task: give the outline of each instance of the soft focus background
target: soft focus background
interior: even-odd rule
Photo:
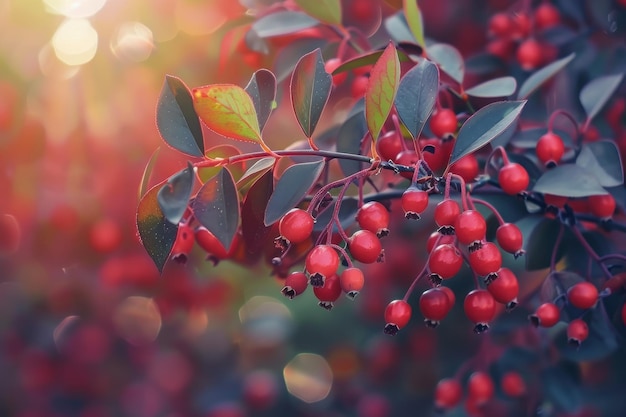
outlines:
[[[454,374],[478,348],[477,339],[471,337],[471,326],[442,326],[436,333],[418,324],[392,339],[382,334],[382,312],[388,301],[402,294],[418,268],[416,254],[423,254],[423,241],[410,245],[411,234],[395,242],[389,268],[371,269],[366,290],[353,304],[343,299],[331,313],[317,307],[311,292],[289,302],[280,293],[281,284],[263,265],[243,267],[223,262],[214,267],[197,253],[188,267],[170,265],[162,278],[138,242],[134,220],[143,170],[155,151],[159,149],[150,185],[157,183],[184,166],[186,162],[163,144],[155,127],[155,108],[165,74],[180,76],[190,87],[219,82],[246,83],[255,68],[272,67],[272,60],[240,46],[248,8],[264,2],[224,0],[0,0],[0,212],[15,216],[22,232],[18,252],[0,259],[0,417],[120,417],[347,416],[377,417],[429,414],[432,407],[432,391],[438,379]],[[467,56],[484,46],[487,14],[510,6],[508,1],[490,1],[483,10],[472,6],[473,1],[421,1],[429,36],[453,43]],[[275,118],[268,129],[281,132],[282,123],[296,123]],[[464,320],[458,304],[450,321]],[[587,377],[607,378],[588,369]]]

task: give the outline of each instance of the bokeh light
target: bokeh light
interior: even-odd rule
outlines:
[[[293,358],[284,368],[283,375],[287,389],[292,395],[307,403],[312,403],[324,400],[330,392],[333,382],[333,374],[331,369],[326,360],[320,355],[309,353],[300,353]]]
[[[146,60],[152,52],[154,48],[153,32],[146,26],[139,22],[126,22],[117,27],[116,35],[111,42],[111,50],[116,57],[122,61],[139,62]]]
[[[113,315],[113,320],[119,335],[129,343],[135,345],[140,345],[149,343],[154,341],[157,337],[161,328],[161,316],[155,302],[149,298],[138,296],[130,296],[120,303],[117,307]]]
[[[52,13],[61,15],[72,18],[85,18],[93,16],[101,10],[108,0],[44,0],[47,10]]]
[[[98,44],[98,34],[89,21],[85,19],[67,19],[58,28],[52,38],[52,46],[57,56],[60,60],[68,65],[82,65],[92,60],[97,52]]]

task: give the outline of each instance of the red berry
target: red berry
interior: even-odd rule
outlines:
[[[522,253],[523,241],[523,236],[519,228],[515,224],[509,223],[505,223],[500,225],[496,231],[496,239],[501,248],[507,252],[517,255]]]
[[[5,256],[14,254],[19,249],[21,238],[21,231],[20,226],[15,217],[9,214],[2,214],[0,217],[0,256]]]
[[[596,287],[589,282],[584,281],[576,284],[569,288],[567,292],[568,301],[574,306],[580,309],[587,309],[592,308],[595,304],[598,298],[598,291]]]
[[[369,77],[365,75],[359,75],[354,78],[351,85],[351,96],[357,100],[363,98],[367,89],[369,82]]]
[[[441,139],[437,138],[419,139],[419,145],[422,150],[422,156],[426,164],[435,172],[439,171],[446,166],[450,156],[454,142],[453,140],[442,141]],[[434,153],[424,150],[426,146],[432,146],[434,149]]]
[[[523,39],[527,38],[530,33],[531,26],[531,22],[529,16],[524,13],[516,13],[512,15],[513,27],[513,32],[512,36],[516,39]]]
[[[473,154],[469,154],[464,156],[455,162],[450,166],[449,172],[458,175],[463,178],[464,181],[469,182],[473,182],[479,174],[479,165],[475,155]]]
[[[597,217],[606,218],[612,217],[616,207],[616,203],[615,200],[611,194],[607,194],[603,195],[594,195],[588,197],[588,203],[591,213]]]
[[[446,235],[442,234],[435,230],[429,237],[427,241],[427,252],[430,254],[436,245],[449,244],[454,245],[455,241],[455,235]]]
[[[343,291],[347,296],[348,298],[353,299],[357,296],[363,287],[364,283],[364,277],[363,273],[360,269],[355,267],[350,267],[352,268],[347,268],[341,273],[340,278],[340,284]]]
[[[304,272],[300,272],[296,271],[287,276],[285,280],[284,286],[281,290],[282,294],[291,299],[303,293],[306,289],[308,285],[308,278]]]
[[[463,264],[463,259],[461,254],[455,246],[448,244],[440,244],[431,252],[428,260],[428,264],[431,274],[436,274],[441,279],[448,279],[454,277],[460,270]]]
[[[448,227],[453,228],[457,218],[461,213],[461,209],[459,205],[456,200],[449,199],[445,199],[437,204],[435,208],[434,215],[434,219],[436,223],[439,227]]]
[[[534,314],[529,316],[529,319],[535,327],[541,326],[542,327],[551,327],[558,323],[560,319],[560,310],[554,303],[548,302],[539,306],[536,310]]]
[[[188,257],[190,253],[193,248],[194,242],[194,234],[192,228],[187,224],[181,224],[178,228],[176,239],[172,248],[170,255],[171,259],[175,261],[183,264],[187,262]]]
[[[533,70],[541,66],[544,61],[542,44],[533,38],[529,38],[521,43],[518,47],[516,54],[517,60],[522,68],[527,71]]]
[[[479,333],[488,329],[488,323],[492,321],[495,316],[496,310],[496,303],[494,298],[488,290],[480,289],[476,289],[468,293],[464,301],[464,311],[469,320],[476,323],[475,332]]]
[[[484,242],[480,248],[469,253],[469,262],[470,266],[475,273],[481,276],[487,276],[497,271],[502,266],[502,257],[499,249],[493,242]]]
[[[404,148],[403,145],[404,140],[400,133],[394,130],[391,130],[382,135],[376,142],[376,149],[382,160],[386,161],[393,160],[395,161],[399,153],[403,151]]]
[[[547,132],[539,138],[535,149],[538,159],[545,165],[552,163],[558,164],[563,156],[564,152],[564,146],[562,138],[558,135],[552,132]]]
[[[504,393],[505,394],[510,397],[514,397],[514,398],[523,396],[526,392],[526,385],[523,379],[518,372],[510,371],[505,373],[502,377],[501,382],[501,388]]]
[[[257,411],[269,409],[276,401],[279,395],[279,385],[276,376],[271,372],[262,370],[258,370],[247,373],[243,382],[242,392],[245,403],[252,409]]]
[[[457,118],[455,113],[450,109],[442,108],[444,109],[440,109],[431,115],[429,126],[433,134],[440,138],[445,138],[455,134],[458,128],[458,123]]]
[[[497,57],[506,62],[512,57],[515,50],[516,45],[514,41],[510,39],[496,39],[488,42],[486,49],[488,53]]]
[[[456,299],[454,292],[448,287],[444,286],[439,286],[441,287],[436,287],[438,288],[444,292],[445,292],[447,296],[448,296],[450,309],[454,306]]]
[[[530,181],[529,176],[525,168],[519,164],[515,163],[508,163],[501,168],[498,174],[498,181],[503,191],[510,195],[515,195],[527,189]]]
[[[511,30],[513,26],[513,22],[511,16],[507,13],[495,13],[489,20],[488,28],[490,33],[495,36],[503,38],[511,36]]]
[[[581,319],[574,319],[568,324],[567,331],[567,335],[568,341],[571,345],[578,346],[587,338],[589,333],[589,329],[587,323]]]
[[[412,167],[416,167],[416,165],[419,160],[417,153],[411,149],[407,149],[409,150],[404,150],[398,153],[393,160],[399,165],[409,166]],[[400,175],[407,179],[411,180],[413,176],[413,172],[405,171],[401,171]]]
[[[412,311],[411,307],[405,300],[394,300],[387,305],[384,313],[384,317],[386,324],[384,331],[387,334],[394,335],[408,323],[411,317]]]
[[[289,211],[280,219],[279,226],[279,232],[281,236],[291,243],[300,243],[306,241],[310,236],[313,230],[314,224],[314,220],[310,213],[304,210],[298,208],[294,208]]]
[[[458,380],[451,378],[445,378],[439,381],[435,389],[434,400],[435,398],[435,406],[440,409],[449,409],[457,406],[459,403],[463,395],[462,387]]]
[[[550,194],[544,194],[544,202],[548,205],[558,208],[563,208],[565,204],[569,201],[568,197]]]
[[[454,225],[455,233],[458,239],[462,244],[469,245],[477,241],[481,241],[485,238],[487,226],[484,218],[481,213],[475,210],[465,210],[457,217]]]
[[[332,72],[340,66],[343,62],[338,58],[331,58],[326,61],[324,66],[327,73],[332,75],[332,80],[333,86],[337,87],[338,86],[344,83],[347,78],[348,73],[346,71],[333,75]]]
[[[536,7],[534,14],[534,20],[536,28],[540,30],[547,29],[556,26],[560,24],[561,18],[558,8],[551,4],[546,2],[545,2]]]
[[[388,227],[390,219],[389,211],[381,203],[374,201],[364,204],[357,212],[356,219],[361,229],[368,230],[380,237],[388,235],[389,231]]]
[[[512,307],[517,304],[517,297],[519,293],[519,285],[516,275],[509,269],[504,267],[497,270],[497,277],[492,279],[487,286],[487,290],[492,294],[495,300],[503,304],[509,305]],[[514,303],[511,306],[509,303]]]
[[[403,194],[401,198],[401,206],[407,219],[420,219],[420,214],[424,212],[428,206],[429,199],[429,195],[426,191],[420,190],[414,187],[409,187]]]
[[[305,267],[310,275],[310,284],[314,287],[322,287],[325,279],[335,274],[339,266],[340,261],[337,252],[330,245],[317,245],[307,255],[305,262]]]
[[[358,261],[365,263],[373,263],[380,259],[382,251],[382,246],[378,237],[372,232],[368,230],[358,230],[348,239],[348,248],[352,256]]]
[[[450,303],[450,299],[445,290],[440,289],[440,287],[435,287],[424,291],[420,297],[419,304],[420,310],[425,319],[425,323],[430,327],[436,327],[440,321],[444,319],[450,310],[452,306]]]
[[[229,258],[229,251],[227,251],[219,240],[209,230],[201,226],[196,228],[195,235],[195,239],[199,246],[209,255],[214,257],[219,260]]]
[[[97,251],[101,253],[108,253],[118,248],[122,241],[122,233],[119,224],[114,220],[110,218],[105,218],[97,221],[92,227],[90,231],[89,240],[92,247]],[[0,255],[3,251],[0,248]]]
[[[342,290],[339,278],[335,273],[331,275],[326,277],[322,286],[314,287],[313,291],[316,297],[319,301],[318,305],[328,310],[332,309],[334,305],[333,303],[338,299],[341,294]]]
[[[492,378],[487,373],[480,371],[476,371],[471,374],[468,380],[467,389],[469,398],[476,402],[478,404],[482,404],[490,400],[494,396],[495,387]]]

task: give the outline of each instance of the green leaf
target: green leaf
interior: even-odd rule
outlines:
[[[228,169],[222,168],[213,178],[208,181],[201,187],[191,205],[195,217],[201,225],[207,228],[220,242],[224,248],[230,248],[239,225],[239,217],[240,210],[238,193],[232,176]]]
[[[256,143],[261,142],[260,129],[256,112],[252,99],[242,87],[230,84],[215,84],[193,89],[194,106],[198,115],[208,128],[221,135],[238,140]]]
[[[579,98],[587,116],[587,120],[593,119],[600,111],[619,86],[623,78],[623,74],[617,74],[615,75],[609,75],[596,78],[584,86],[580,92]]]
[[[593,195],[603,195],[608,193],[600,184],[592,173],[577,165],[573,164],[564,164],[555,167],[545,172],[536,182],[533,188],[533,191],[541,193],[567,197],[585,197]]]
[[[622,163],[619,149],[613,140],[601,140],[594,142],[584,144],[576,160],[576,165],[585,168],[586,171],[592,172],[602,187],[612,187],[622,185],[624,181]]]
[[[439,83],[439,74],[437,66],[428,60],[423,59],[402,77],[396,97],[395,102],[396,110],[401,121],[407,128],[413,139],[417,139],[419,136],[434,107],[438,93]]]
[[[190,162],[186,168],[171,176],[159,191],[157,195],[158,202],[162,212],[169,221],[174,224],[178,224],[182,218],[187,207],[192,190],[195,175],[193,165]]]
[[[244,90],[251,96],[256,112],[260,131],[262,131],[274,107],[276,92],[276,79],[273,73],[266,69],[258,69],[253,75]]]
[[[354,154],[361,154],[361,144],[367,132],[367,127],[363,111],[363,100],[359,100],[352,109],[348,117],[338,130],[336,142],[336,148],[338,152]],[[342,173],[346,176],[350,175],[364,168],[362,162],[342,158],[338,160]]]
[[[522,100],[527,98],[546,81],[559,72],[570,62],[574,59],[575,55],[574,53],[571,54],[554,62],[553,62],[530,75],[522,84],[518,92],[517,97],[518,100]]]
[[[176,239],[178,229],[178,225],[172,223],[166,219],[158,203],[157,195],[163,184],[163,182],[151,188],[143,197],[140,201],[138,206],[136,220],[139,237],[142,244],[160,272],[162,271],[165,264]]]
[[[487,98],[498,97],[506,97],[512,95],[515,91],[517,84],[515,78],[510,76],[506,76],[487,81],[466,90],[465,93],[470,96]]]
[[[265,213],[264,224],[268,226],[276,222],[286,213],[298,204],[316,182],[323,169],[325,164],[324,159],[319,161],[295,164],[285,170],[277,182],[271,197],[270,198]]]
[[[492,103],[482,108],[465,121],[460,129],[448,164],[452,164],[464,156],[477,150],[491,141],[507,130],[518,118],[526,102],[527,101],[502,101]]]
[[[385,122],[392,108],[394,99],[396,94],[400,79],[400,65],[398,55],[393,44],[390,42],[372,69],[370,75],[369,84],[365,96],[365,110],[367,125],[373,141],[376,141]]]
[[[167,144],[184,153],[193,156],[199,157],[203,156],[204,150],[203,138],[201,125],[195,110],[192,96],[187,86],[179,78],[167,75],[164,82],[157,105],[157,127],[161,136]]]
[[[460,84],[463,84],[464,74],[464,61],[462,56],[458,50],[450,44],[438,43],[427,47],[427,54],[428,58],[437,63],[442,71],[449,75],[453,80]]]
[[[384,51],[379,49],[378,51],[369,52],[351,59],[345,61],[332,72],[332,76],[333,75],[348,71],[368,65],[374,64],[380,57]],[[408,62],[412,61],[410,57],[404,52],[400,50],[397,50],[398,58],[400,62]]]
[[[237,186],[239,190],[244,190],[252,185],[260,176],[264,175],[267,171],[271,170],[274,165],[276,161],[274,157],[267,157],[258,160],[247,170],[237,182]]]
[[[237,147],[227,144],[213,146],[204,153],[206,157],[214,160],[221,159],[227,159],[234,156],[240,155],[241,151]],[[201,167],[197,168],[198,176],[202,183],[204,183],[215,176],[221,169],[220,165],[215,167]],[[240,178],[243,173],[243,163],[237,163],[235,164],[230,164],[229,169],[234,178]]]
[[[319,21],[305,13],[293,11],[279,11],[279,12],[268,14],[260,18],[253,23],[251,28],[259,38],[265,38],[291,34],[317,25]]]
[[[313,1],[309,0],[296,0],[296,2],[302,11],[324,23],[336,26],[340,26],[342,21],[342,12],[340,0],[317,0]]]
[[[403,12],[400,11],[388,17],[384,21],[384,26],[391,39],[397,43],[406,42],[417,42],[408,25],[405,16]]]
[[[139,199],[144,195],[148,188],[149,183],[161,148],[157,147],[151,156],[149,160],[144,169],[140,183],[138,191],[138,195]]]
[[[332,76],[326,72],[320,49],[316,50],[305,55],[299,60],[292,74],[290,89],[292,105],[298,121],[303,131],[307,138],[311,137],[317,124],[330,95],[332,84]]]
[[[403,9],[408,26],[417,43],[420,47],[425,48],[424,29],[423,24],[423,20],[422,15],[416,0],[403,0]]]

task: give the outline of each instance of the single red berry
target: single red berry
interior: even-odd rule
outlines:
[[[526,392],[526,385],[523,379],[519,373],[515,371],[510,371],[505,373],[502,377],[500,384],[502,390],[505,395],[515,398],[523,396]]]
[[[489,33],[497,37],[504,38],[511,36],[511,31],[513,26],[513,22],[511,16],[507,13],[501,12],[493,15],[489,20],[488,27]]]
[[[287,276],[285,280],[283,287],[280,292],[288,298],[292,299],[297,296],[303,293],[306,289],[308,285],[308,278],[304,272],[300,272],[296,271]]]
[[[538,158],[544,165],[551,163],[558,164],[563,156],[565,148],[562,138],[558,135],[550,131],[540,137],[536,145],[535,151]]]
[[[412,167],[416,167],[416,165],[419,160],[417,153],[412,149],[408,149],[402,151],[397,154],[393,160],[399,165],[409,166]],[[413,172],[405,171],[401,171],[400,175],[407,179],[411,180],[413,176]]]
[[[333,75],[332,74],[334,70],[338,68],[343,62],[338,58],[330,58],[325,62],[324,66],[327,73],[331,74],[332,76],[332,80],[333,86],[338,87],[346,81],[348,73],[346,71]]]
[[[431,253],[434,248],[439,245],[445,244],[449,244],[454,245],[455,243],[455,235],[446,235],[442,234],[435,230],[429,237],[427,241],[427,253]]]
[[[589,329],[587,323],[581,319],[574,319],[568,324],[567,329],[567,333],[568,343],[576,347],[580,346],[581,343],[587,338],[589,333]]]
[[[516,43],[511,39],[494,39],[488,43],[486,47],[486,51],[490,54],[496,57],[501,59],[502,61],[507,62],[511,59],[515,51]]]
[[[531,22],[529,16],[525,13],[516,13],[512,15],[513,28],[512,29],[512,37],[515,39],[525,39],[529,36],[531,27]]]
[[[279,232],[281,236],[291,243],[300,243],[306,241],[310,236],[313,230],[314,224],[314,220],[310,213],[305,210],[297,208],[293,208],[284,215],[279,222]]]
[[[560,310],[554,303],[548,302],[541,305],[536,309],[535,313],[529,316],[529,319],[534,326],[537,327],[539,326],[548,328],[553,326],[560,321]]]
[[[458,239],[462,244],[469,245],[477,241],[484,240],[487,227],[486,222],[482,214],[475,210],[465,210],[457,217],[454,225],[455,233]]]
[[[435,274],[441,279],[448,279],[454,277],[460,270],[463,264],[463,259],[461,254],[455,246],[448,244],[440,244],[431,252],[428,260],[428,264],[431,274]]]
[[[341,273],[340,278],[340,284],[343,291],[347,296],[348,298],[353,299],[357,296],[362,289],[364,285],[364,275],[360,268],[352,267],[351,268],[347,268]]]
[[[118,248],[122,241],[122,232],[118,223],[114,220],[110,218],[105,218],[97,221],[91,228],[89,236],[89,241],[92,247],[97,251],[101,253],[108,253],[113,251]],[[0,243],[0,256],[3,252]]]
[[[454,144],[454,140],[449,140],[443,141],[439,138],[435,137],[436,138],[419,139],[419,145],[422,150],[422,156],[425,162],[434,172],[438,172],[446,166],[449,159]],[[426,147],[431,147],[432,152],[426,150]]]
[[[498,247],[493,242],[484,242],[480,248],[469,253],[469,262],[470,266],[475,273],[481,276],[487,276],[497,271],[502,266],[502,256]]]
[[[449,172],[458,175],[463,178],[464,182],[473,182],[479,174],[479,166],[477,158],[474,154],[469,154],[464,156],[455,162],[450,166]]]
[[[589,201],[587,197],[583,197],[579,198],[568,198],[567,203],[572,210],[576,213],[586,213],[590,212],[590,206]]]
[[[372,232],[368,230],[358,230],[350,237],[347,243],[351,255],[358,261],[365,263],[373,263],[380,259],[382,254],[382,246],[379,238]]]
[[[611,218],[616,208],[616,204],[615,200],[611,194],[606,194],[604,195],[593,195],[588,197],[588,203],[591,213],[596,216],[602,218]]]
[[[369,77],[365,75],[359,75],[354,78],[351,85],[351,96],[357,100],[363,98],[368,87],[369,81]]]
[[[15,217],[9,214],[2,214],[0,217],[0,256],[6,256],[14,254],[19,249],[21,238],[21,231],[20,226]]]
[[[209,230],[202,226],[195,229],[195,239],[198,244],[208,255],[213,257],[219,260],[229,258],[229,251],[225,249],[221,242]]]
[[[434,287],[436,288],[431,288],[423,292],[420,297],[419,304],[420,310],[425,319],[425,323],[430,327],[436,327],[439,323],[442,320],[446,317],[452,306],[450,303],[450,299],[445,290],[440,289],[440,287]]]
[[[551,194],[544,194],[543,196],[545,204],[558,208],[563,208],[565,204],[569,201],[568,197]]]
[[[550,28],[559,25],[561,21],[560,13],[557,7],[549,3],[545,2],[536,7],[534,14],[534,19],[535,25],[537,29],[542,30]]]
[[[389,303],[386,308],[384,313],[384,317],[386,324],[384,330],[386,334],[394,335],[408,323],[411,317],[412,309],[410,305],[405,300],[394,300]]]
[[[456,200],[448,199],[444,199],[436,205],[434,213],[434,219],[436,223],[440,228],[445,227],[453,230],[456,220],[461,213],[461,208]]]
[[[456,299],[456,297],[454,293],[449,287],[444,286],[440,286],[436,288],[438,288],[444,292],[448,296],[450,309],[454,306]]]
[[[339,277],[335,274],[326,277],[322,286],[314,287],[313,291],[316,297],[319,301],[318,305],[323,308],[327,310],[331,310],[334,306],[334,302],[338,299],[341,294],[342,290]]]
[[[179,225],[175,242],[170,253],[171,259],[179,263],[183,264],[187,262],[189,254],[193,248],[194,242],[194,233],[191,227],[186,223],[185,224]]]
[[[467,383],[467,390],[469,398],[477,402],[477,404],[483,404],[490,400],[493,396],[495,391],[494,383],[491,377],[487,373],[480,371],[475,371],[470,376]]]
[[[365,203],[357,212],[356,219],[361,229],[368,230],[380,237],[388,235],[389,231],[388,226],[389,226],[390,218],[389,212],[384,205],[376,201]]]
[[[541,66],[544,61],[542,44],[533,38],[529,38],[522,42],[518,47],[516,54],[517,60],[522,69],[528,71],[533,70]]]
[[[458,121],[455,113],[451,109],[443,108],[438,110],[431,115],[429,126],[433,134],[440,138],[445,138],[455,134],[458,128]]]
[[[405,218],[410,219],[420,219],[420,214],[424,212],[428,206],[429,199],[429,195],[426,191],[420,190],[415,187],[410,187],[404,191],[401,200],[401,205],[405,215]]]
[[[439,409],[448,409],[456,407],[459,403],[463,395],[462,387],[458,380],[451,378],[444,378],[439,381],[435,389],[434,399],[435,401],[435,406]]]
[[[469,320],[476,324],[474,331],[480,333],[487,330],[489,322],[491,322],[495,316],[496,310],[496,303],[494,298],[488,290],[480,289],[476,289],[468,293],[464,301],[464,311]]]
[[[515,195],[527,189],[530,181],[529,176],[526,170],[522,165],[515,163],[508,163],[501,168],[498,174],[498,181],[503,191],[510,195]]]
[[[515,224],[509,223],[504,223],[498,227],[496,231],[496,239],[500,247],[507,252],[516,255],[516,257],[523,253],[523,236],[521,230]]]
[[[567,292],[568,301],[574,306],[580,309],[587,309],[591,308],[595,305],[598,298],[598,291],[596,287],[590,282],[584,281],[576,284],[569,288]]]
[[[310,284],[314,287],[319,287],[323,286],[325,279],[335,274],[339,266],[340,261],[337,253],[334,248],[328,245],[317,245],[308,253],[305,262],[305,267],[310,275]]]
[[[397,156],[402,152],[404,148],[403,144],[404,140],[401,134],[394,130],[390,130],[381,136],[376,142],[376,149],[382,160],[387,161],[391,160],[395,161]]]
[[[491,280],[487,286],[487,290],[492,294],[495,300],[502,304],[506,304],[509,309],[513,307],[517,304],[517,297],[519,293],[519,285],[518,280],[514,273],[509,268],[503,267],[496,272],[496,277]]]

